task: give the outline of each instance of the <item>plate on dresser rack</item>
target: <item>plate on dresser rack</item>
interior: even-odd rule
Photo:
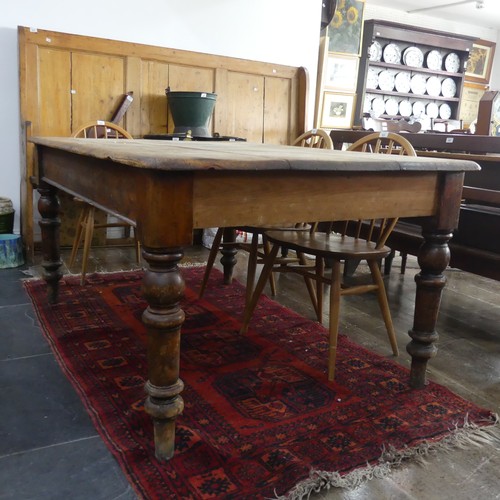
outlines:
[[[457,87],[455,82],[453,78],[447,77],[442,81],[441,86],[442,95],[447,98],[454,98],[457,92]]]
[[[444,103],[439,106],[439,116],[441,119],[448,120],[451,116],[452,113],[451,108],[447,103]]]
[[[385,110],[386,114],[395,116],[398,115],[399,109],[399,104],[397,99],[393,97],[391,97],[385,100]]]
[[[413,114],[415,117],[419,117],[423,115],[425,115],[425,105],[423,102],[419,101],[415,101],[412,108]]]
[[[395,82],[395,77],[394,73],[387,70],[382,70],[378,75],[378,80],[379,88],[384,91],[392,91],[394,90]]]
[[[370,89],[374,89],[378,88],[379,84],[379,69],[370,67],[368,70],[367,76],[366,87]]]
[[[460,58],[458,54],[454,52],[450,52],[445,58],[444,63],[445,70],[449,72],[458,73],[460,70]]]
[[[410,84],[411,91],[415,94],[417,94],[424,95],[426,91],[426,79],[423,75],[419,74],[416,74],[411,77]]]
[[[411,89],[410,80],[411,82],[411,73],[408,71],[399,71],[395,76],[395,88],[397,92],[402,93],[409,93]]]
[[[437,104],[433,102],[431,102],[426,105],[425,110],[426,113],[428,117],[434,119],[439,117],[439,108]]]
[[[403,100],[399,102],[399,112],[401,116],[405,117],[409,117],[412,115],[413,109],[411,102],[408,100]]]
[[[380,62],[382,58],[382,47],[379,41],[374,41],[370,46],[368,49],[368,59],[373,62]]]
[[[443,65],[442,57],[441,53],[437,50],[433,50],[429,51],[426,55],[426,64],[427,68],[432,69],[430,70],[438,71],[442,69],[442,63]]]
[[[426,90],[429,95],[433,97],[437,97],[437,96],[441,95],[441,82],[439,78],[435,76],[432,76],[427,79],[426,84]]]
[[[394,43],[389,43],[384,47],[383,52],[383,58],[384,62],[394,64],[401,64],[401,51],[398,45]]]
[[[419,48],[414,46],[410,46],[404,50],[403,55],[403,63],[407,66],[419,68],[423,66],[424,57],[423,53]]]
[[[372,115],[373,117],[377,117],[385,113],[385,103],[383,98],[381,97],[376,97],[372,100],[371,105]]]

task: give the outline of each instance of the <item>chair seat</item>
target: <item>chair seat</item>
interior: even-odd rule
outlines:
[[[325,258],[334,258],[341,260],[352,258],[354,254],[357,259],[374,259],[385,258],[391,253],[391,249],[385,245],[380,248],[376,248],[376,243],[347,236],[341,236],[337,234],[298,232],[294,230],[292,231],[270,231],[266,233],[266,236],[271,243],[282,245],[290,249],[301,253],[310,254]]]

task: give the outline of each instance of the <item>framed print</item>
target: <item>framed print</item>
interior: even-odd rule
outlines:
[[[473,44],[468,61],[467,62],[465,74],[465,79],[472,82],[488,84],[490,79],[494,54],[495,53],[496,43],[484,40],[476,40]]]
[[[326,71],[324,82],[324,86],[332,89],[350,92],[354,92],[356,88],[358,73],[358,68],[359,58],[356,56],[346,55],[342,54],[330,53],[327,60]]]
[[[355,55],[360,55],[361,43],[363,27],[363,17],[365,4],[365,0],[338,0],[333,18],[328,27],[329,45],[328,50],[331,52],[343,53]]]
[[[462,120],[464,128],[468,128],[473,121],[477,119],[478,115],[479,105],[481,99],[487,89],[487,85],[476,83],[464,82],[459,113],[459,119]]]
[[[324,91],[323,104],[321,116],[321,128],[351,128],[353,119],[353,113],[355,101],[355,94],[347,94]]]

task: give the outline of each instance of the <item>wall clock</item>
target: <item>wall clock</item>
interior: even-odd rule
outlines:
[[[475,133],[479,135],[489,135],[500,136],[500,91],[486,91],[482,97],[479,103],[476,131]]]

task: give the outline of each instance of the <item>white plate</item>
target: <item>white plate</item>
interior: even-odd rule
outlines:
[[[435,97],[441,95],[441,82],[439,78],[435,76],[432,76],[427,79],[426,84],[426,90],[429,95]]]
[[[382,57],[382,48],[381,44],[377,41],[374,41],[368,49],[368,59],[371,61],[376,62],[380,62]]]
[[[437,104],[433,102],[426,104],[425,110],[428,117],[433,118],[433,119],[438,118],[439,114],[439,109]]]
[[[382,97],[377,97],[372,100],[371,107],[373,113],[373,117],[377,117],[385,113],[385,103]]]
[[[420,101],[415,101],[413,104],[413,114],[415,117],[419,117],[423,115],[425,115],[425,105]]]
[[[403,53],[403,60],[404,64],[411,67],[415,67],[419,68],[423,66],[424,56],[422,51],[418,47],[412,46],[405,49]]]
[[[451,52],[445,57],[444,64],[446,71],[450,72],[457,73],[460,71],[460,58],[457,53]]]
[[[378,77],[379,70],[375,68],[370,67],[368,70],[367,78],[366,87],[370,89],[374,89],[378,88],[379,82],[379,75]]]
[[[455,97],[457,91],[457,87],[455,82],[453,78],[447,77],[449,78],[446,78],[442,81],[441,86],[442,95],[447,98],[451,98]]]
[[[391,115],[398,115],[399,109],[399,104],[396,98],[392,97],[385,100],[385,110],[386,114]]]
[[[404,117],[409,117],[412,115],[413,109],[411,102],[408,100],[403,100],[399,102],[399,113]]]
[[[439,117],[442,119],[448,120],[451,116],[451,107],[446,103],[444,103],[439,106]]]
[[[441,53],[437,50],[430,50],[426,55],[426,67],[432,70],[437,71],[442,69],[442,58]]]
[[[411,77],[410,83],[411,91],[415,94],[417,94],[424,95],[426,91],[426,80],[424,76],[420,74],[416,74]]]
[[[387,70],[384,70],[380,72],[378,76],[378,80],[379,88],[384,91],[390,91],[394,90],[395,80],[395,74]]]
[[[383,52],[383,60],[388,63],[395,64],[401,64],[401,51],[398,45],[394,43],[390,43],[384,47]]]
[[[410,72],[406,71],[401,71],[396,74],[395,79],[395,88],[397,92],[402,93],[409,93],[411,88],[410,84],[411,78],[411,76]]]

